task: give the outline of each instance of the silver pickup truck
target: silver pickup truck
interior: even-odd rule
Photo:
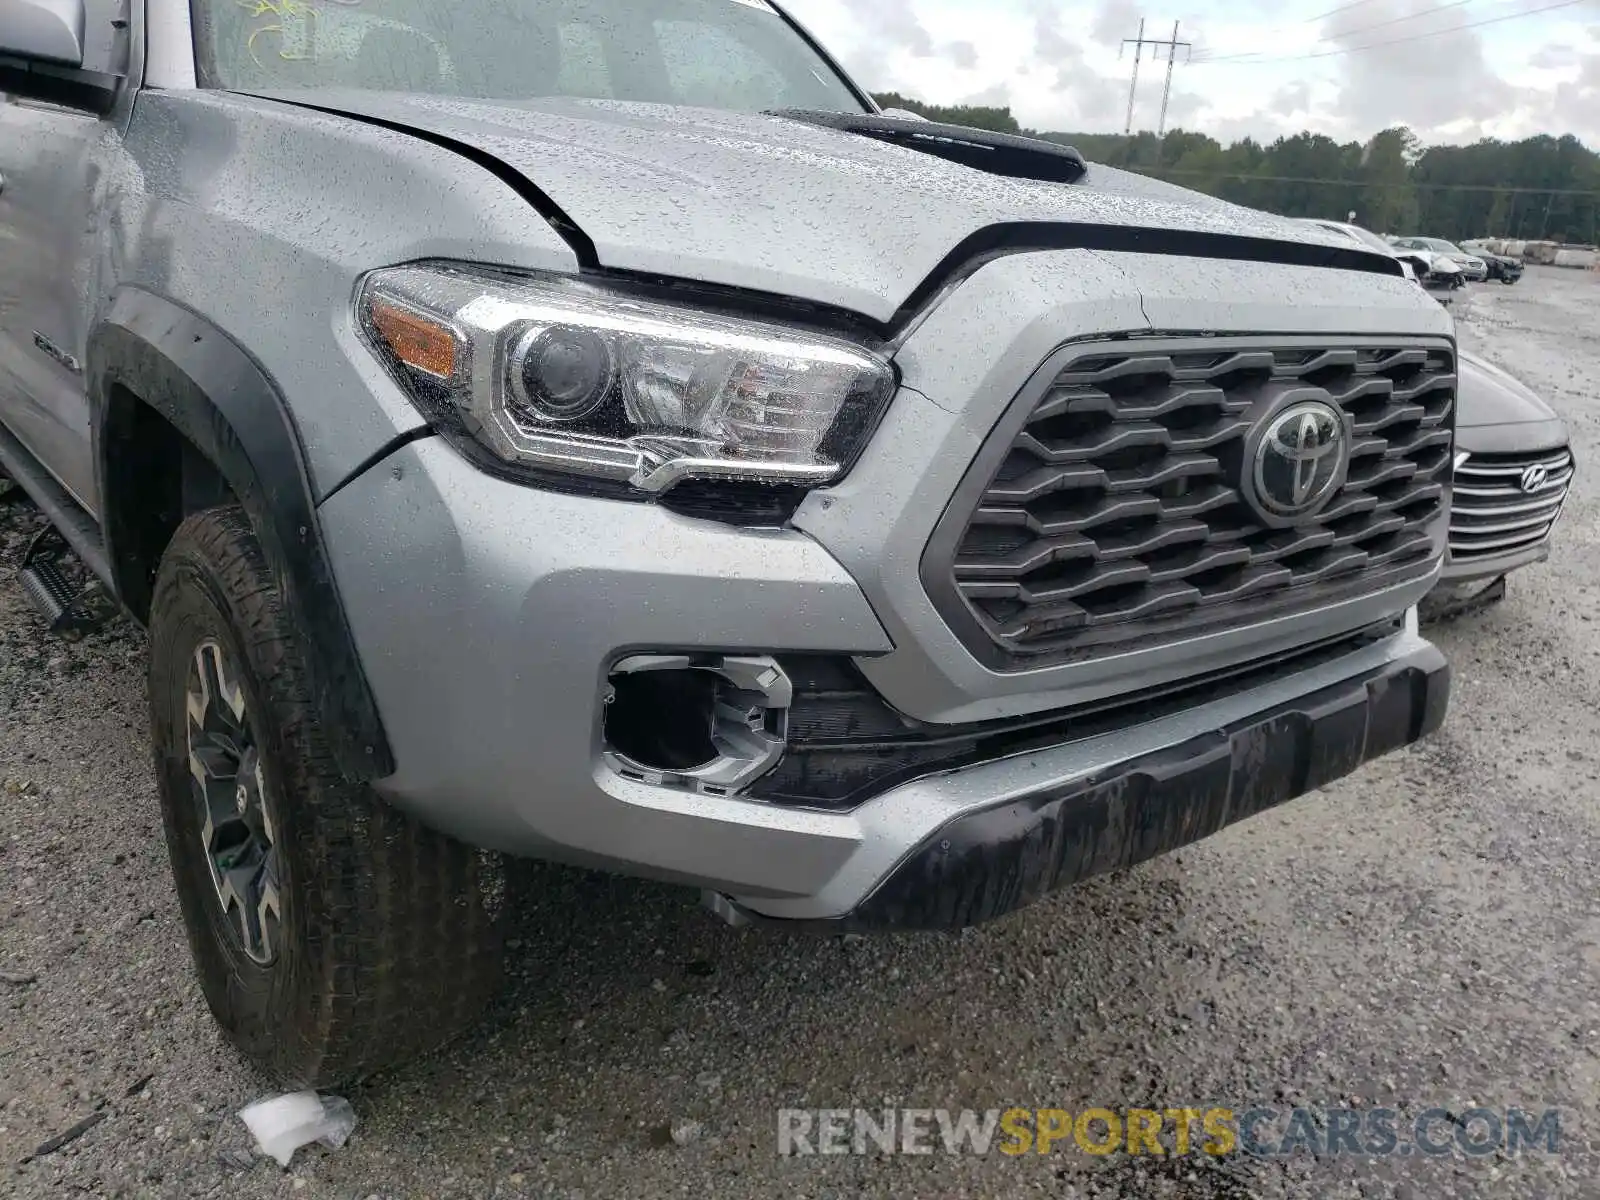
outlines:
[[[1054,888],[1147,859],[1323,785],[1434,730],[1447,710],[1448,667],[1415,625],[1446,548],[1457,366],[1451,320],[1385,253],[1084,160],[1065,146],[886,116],[787,13],[760,0],[0,0],[0,467],[25,488],[120,607],[148,629],[151,736],[174,873],[201,982],[213,1012],[245,1054],[288,1083],[329,1083],[420,1051],[463,1025],[493,990],[506,923],[505,856],[538,856],[689,884],[728,920],[810,930],[946,929],[1007,914]],[[40,559],[22,573],[46,612],[74,604],[59,567]]]

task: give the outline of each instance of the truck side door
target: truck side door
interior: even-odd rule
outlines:
[[[126,94],[103,116],[68,103],[15,94],[0,95],[0,421],[89,513],[99,515],[84,363],[105,236],[104,210],[109,170],[119,152],[131,96]],[[87,0],[86,42],[95,41],[97,65],[126,59],[126,0]]]

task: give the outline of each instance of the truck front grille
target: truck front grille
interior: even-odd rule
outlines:
[[[1455,471],[1449,538],[1450,557],[1457,562],[1503,556],[1531,548],[1548,538],[1567,496],[1574,473],[1574,461],[1570,451],[1527,454],[1469,455]]]
[[[937,528],[923,560],[923,582],[948,622],[973,652],[996,669],[1020,669],[1257,621],[1354,597],[1425,575],[1442,551],[1456,381],[1453,349],[1448,343],[1374,337],[1365,339],[1203,338],[1113,342],[1075,347],[1040,395],[1036,384],[997,427]],[[1245,497],[1246,442],[1289,390],[1329,401],[1350,415],[1353,432],[1348,478],[1318,512],[1288,527],[1273,527]]]

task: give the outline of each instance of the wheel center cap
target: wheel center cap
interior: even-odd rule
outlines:
[[[247,812],[249,805],[249,793],[247,787],[242,783],[237,786],[236,793],[236,804],[238,812],[242,814]]]

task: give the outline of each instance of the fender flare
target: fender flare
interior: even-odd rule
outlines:
[[[391,774],[396,766],[338,594],[322,538],[314,495],[298,431],[273,379],[242,347],[205,318],[165,298],[135,287],[120,287],[89,339],[86,366],[97,480],[105,497],[117,437],[106,434],[114,389],[124,387],[166,419],[220,472],[246,511],[296,627],[304,632],[312,698],[337,765],[348,779],[369,780]],[[107,501],[102,525],[116,593],[123,598],[149,593],[149,579],[135,577],[155,567],[117,553],[118,539],[129,534],[129,521]]]

